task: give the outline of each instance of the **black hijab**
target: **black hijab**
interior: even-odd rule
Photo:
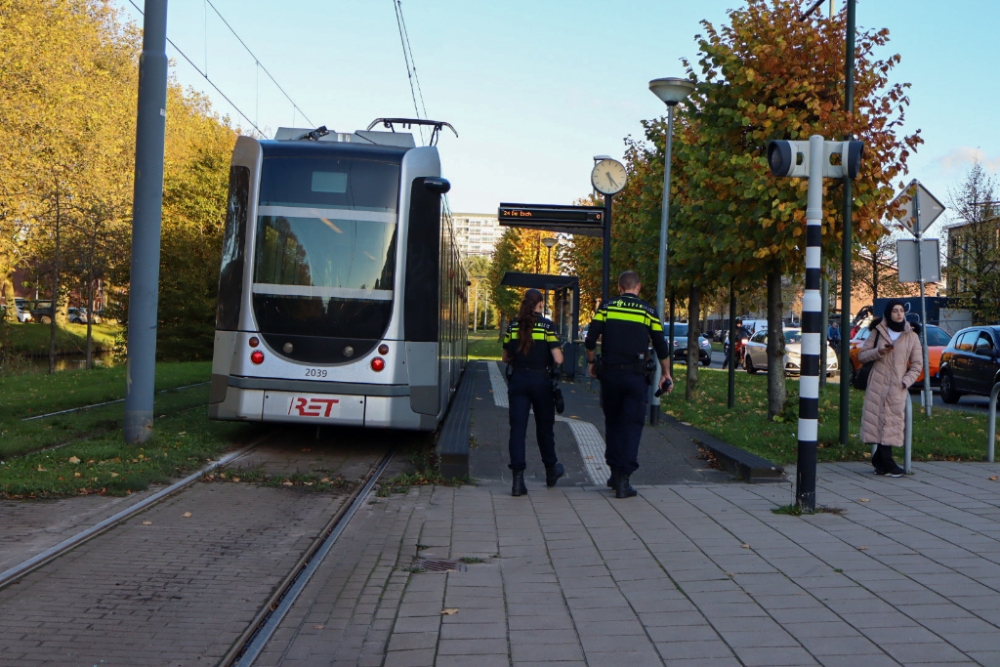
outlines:
[[[900,299],[890,299],[887,303],[883,312],[883,318],[888,328],[893,331],[897,332],[901,332],[905,329],[906,321],[905,316],[903,322],[896,322],[892,320],[891,315],[893,309],[896,305],[903,307],[905,312],[905,304]]]

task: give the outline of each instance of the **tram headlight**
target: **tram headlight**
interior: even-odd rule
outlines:
[[[372,370],[376,372],[381,372],[385,367],[385,361],[380,357],[376,357],[372,359],[370,366]]]
[[[264,354],[261,350],[256,350],[250,354],[250,358],[251,362],[255,364],[259,364],[263,363],[264,359]]]

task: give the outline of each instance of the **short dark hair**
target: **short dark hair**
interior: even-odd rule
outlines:
[[[638,273],[631,270],[621,273],[618,280],[619,287],[624,290],[633,290],[639,287],[641,282]]]

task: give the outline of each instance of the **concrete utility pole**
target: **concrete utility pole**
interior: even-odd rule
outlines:
[[[145,0],[143,46],[139,67],[139,75],[131,269],[130,280],[128,346],[124,424],[124,438],[127,443],[140,444],[145,442],[152,436],[160,247],[167,81],[166,33],[167,19],[167,0]]]

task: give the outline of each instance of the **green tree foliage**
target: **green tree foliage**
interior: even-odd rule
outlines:
[[[9,302],[13,297],[12,273],[19,265],[31,268],[43,297],[54,293],[63,320],[69,294],[79,305],[92,306],[93,290],[98,279],[115,285],[107,313],[126,321],[133,184],[136,99],[140,36],[135,26],[123,24],[115,8],[104,0],[0,0],[0,146],[0,278],[0,285]],[[161,358],[204,358],[211,354],[214,308],[229,159],[236,134],[228,119],[216,116],[203,96],[169,83],[162,233],[159,348]]]
[[[859,31],[856,42],[855,112],[844,112],[844,15],[799,21],[800,3],[793,0],[747,0],[744,7],[730,12],[727,23],[719,27],[703,21],[704,35],[696,36],[699,52],[696,63],[685,63],[696,90],[678,110],[674,132],[667,293],[687,298],[693,286],[710,299],[733,283],[739,292],[752,292],[768,284],[768,312],[779,320],[771,327],[780,332],[781,276],[804,272],[806,179],[778,179],[770,175],[766,160],[767,142],[773,139],[804,140],[816,133],[831,139],[851,134],[865,141],[866,151],[860,176],[854,182],[853,241],[868,246],[886,232],[880,224],[894,195],[893,182],[905,173],[907,158],[922,141],[917,133],[906,135],[901,132],[909,84],[892,82],[891,74],[900,57],[877,58],[875,52],[888,44],[888,30]],[[654,287],[662,194],[665,118],[644,122],[645,142],[627,141],[626,161],[631,181],[616,199],[612,274],[626,267],[638,270],[644,279],[644,297],[649,298]],[[827,179],[824,187],[823,256],[826,262],[839,261],[843,225],[841,184]],[[578,241],[573,265],[581,275],[600,272],[600,240]],[[778,415],[784,404],[784,385],[780,362],[775,364],[768,411]],[[777,334],[770,353],[780,356],[784,338]]]

